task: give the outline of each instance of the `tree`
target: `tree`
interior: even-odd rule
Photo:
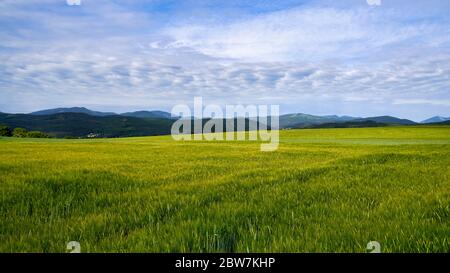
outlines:
[[[26,136],[30,138],[51,138],[49,137],[51,136],[46,133],[38,131],[31,131],[27,133]]]
[[[0,136],[4,136],[8,137],[12,136],[12,132],[10,128],[8,126],[4,125],[0,125]]]
[[[23,128],[15,128],[12,133],[13,137],[18,137],[22,138],[23,137],[27,137],[27,130]]]

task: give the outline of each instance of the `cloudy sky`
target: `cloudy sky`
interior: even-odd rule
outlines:
[[[97,110],[121,112],[135,110],[170,110],[177,103],[193,104],[193,96],[203,96],[205,103],[226,104],[279,104],[281,113],[335,114],[359,116],[390,115],[419,120],[436,115],[450,116],[450,0],[381,0],[381,5],[369,5],[377,0],[349,0],[345,1],[321,0],[208,0],[81,0],[81,5],[68,5],[66,0],[0,0],[0,111],[16,113],[56,107],[83,106]]]

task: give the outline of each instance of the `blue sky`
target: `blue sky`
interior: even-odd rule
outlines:
[[[145,109],[169,110],[177,103],[193,104],[193,96],[203,96],[205,103],[224,104],[279,104],[282,113],[300,112],[320,115],[331,114],[360,116],[391,115],[418,120],[437,115],[450,116],[450,1],[421,1],[381,0],[381,5],[369,5],[366,0],[331,1],[325,0],[280,1],[258,0],[199,1],[125,0],[82,0],[80,5],[69,6],[65,0],[1,0],[0,5],[0,111],[17,113],[57,107],[83,106],[97,110],[120,112]]]

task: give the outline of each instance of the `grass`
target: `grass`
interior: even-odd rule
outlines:
[[[289,130],[281,132],[279,149],[275,152],[261,152],[258,142],[174,142],[170,136],[95,140],[28,139],[0,138],[0,252],[65,252],[68,241],[80,241],[82,252],[366,252],[366,243],[375,240],[381,243],[382,252],[450,252],[450,126],[418,126],[348,129]]]

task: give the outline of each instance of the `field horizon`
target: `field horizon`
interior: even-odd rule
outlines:
[[[69,241],[79,241],[83,252],[350,252],[365,252],[368,241],[379,241],[382,252],[450,252],[450,126],[422,126],[281,130],[278,151],[260,152],[260,141],[175,141],[169,136],[138,137],[105,139],[52,139],[0,138],[0,202],[0,252],[67,252],[66,246]]]

